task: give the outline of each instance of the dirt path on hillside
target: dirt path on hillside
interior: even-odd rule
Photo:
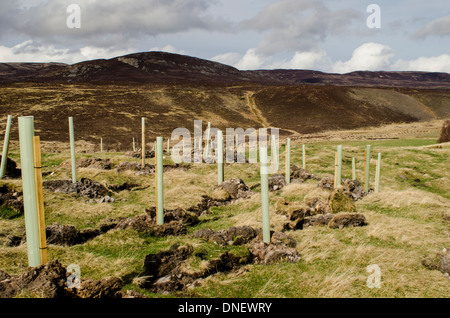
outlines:
[[[247,103],[249,108],[256,118],[256,121],[260,123],[262,127],[266,128],[270,128],[270,124],[268,121],[263,115],[261,111],[258,108],[253,97],[255,93],[249,90],[246,94]]]

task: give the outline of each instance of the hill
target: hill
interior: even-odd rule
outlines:
[[[9,114],[14,116],[35,115],[35,127],[42,140],[68,142],[68,128],[67,117],[75,117],[76,139],[98,144],[101,137],[109,149],[129,149],[133,136],[139,141],[141,116],[148,118],[149,138],[154,139],[158,134],[168,138],[176,127],[185,127],[193,131],[193,120],[198,119],[219,128],[279,127],[283,135],[314,133],[335,129],[347,129],[446,118],[450,116],[450,74],[444,73],[400,72],[356,72],[342,75],[303,70],[275,70],[241,71],[227,65],[188,56],[159,52],[149,52],[132,54],[107,60],[93,60],[71,65],[56,63],[0,63],[0,107],[2,130]],[[17,130],[13,130],[12,138],[18,140]]]

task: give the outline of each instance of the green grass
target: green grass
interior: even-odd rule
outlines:
[[[79,264],[84,278],[98,279],[109,276],[120,276],[125,282],[124,290],[133,289],[144,293],[150,297],[403,297],[447,297],[450,293],[448,279],[440,272],[427,269],[421,262],[424,258],[432,258],[448,244],[448,222],[443,217],[450,209],[450,178],[449,147],[438,148],[424,147],[435,143],[436,139],[410,138],[404,139],[369,141],[332,141],[307,144],[307,171],[321,177],[334,174],[334,153],[338,144],[344,145],[343,178],[351,176],[351,158],[356,157],[358,179],[362,179],[365,145],[370,144],[372,148],[370,180],[373,186],[377,152],[382,152],[381,193],[373,193],[356,203],[357,211],[366,215],[368,226],[335,230],[319,226],[288,232],[298,242],[297,249],[303,258],[296,264],[284,262],[268,265],[248,264],[233,272],[216,274],[205,279],[199,287],[169,295],[161,295],[149,293],[133,284],[133,279],[143,274],[143,262],[146,255],[166,250],[174,244],[192,244],[195,253],[188,262],[192,269],[200,268],[202,261],[216,258],[225,251],[243,256],[248,252],[245,246],[222,246],[195,238],[191,235],[198,229],[209,228],[216,231],[226,229],[231,226],[250,225],[256,228],[261,227],[261,217],[259,187],[255,187],[253,197],[228,206],[212,208],[210,213],[200,217],[200,223],[188,228],[188,235],[159,238],[139,233],[132,229],[110,231],[80,245],[69,247],[49,245],[49,259],[58,258],[64,265]],[[78,177],[87,177],[105,184],[120,184],[125,182],[137,184],[137,188],[114,195],[119,200],[112,204],[88,204],[86,199],[45,190],[46,225],[55,223],[75,225],[78,229],[96,228],[106,219],[140,215],[147,208],[155,205],[155,182],[153,176],[137,176],[133,173],[118,173],[114,170],[80,169]],[[217,182],[216,165],[192,165],[185,171],[173,171],[165,174],[165,205],[170,208],[180,207],[187,208],[199,202],[202,195],[211,195]],[[317,181],[309,180],[302,185],[294,184],[270,194],[271,218],[271,230],[281,231],[285,219],[274,211],[275,202],[281,197],[289,201],[302,201],[317,196],[327,197],[328,191],[317,188]],[[0,245],[0,268],[10,273],[21,273],[27,265],[26,246],[12,247]],[[225,179],[240,178],[249,186],[260,183],[258,164],[226,164]],[[43,165],[54,174],[43,179],[70,179],[70,170],[59,166],[70,157],[69,152],[56,153],[42,153]],[[24,219],[6,208],[0,208],[1,236],[8,232],[20,232],[24,227]],[[377,263],[382,271],[382,289],[371,289],[366,286],[367,273],[366,266]],[[137,161],[121,153],[81,154],[77,158],[97,157],[110,159],[116,164],[122,161]],[[293,144],[291,156],[292,164],[302,166],[301,144]],[[284,173],[284,149],[280,148],[280,173]],[[6,180],[11,184],[20,189],[20,180]],[[11,157],[17,159],[19,154],[12,149]],[[146,161],[153,164],[153,158]]]

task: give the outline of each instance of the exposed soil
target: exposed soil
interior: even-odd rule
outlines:
[[[246,264],[255,263],[271,264],[282,260],[292,262],[300,261],[300,256],[295,248],[296,244],[295,240],[281,232],[271,233],[271,241],[268,245],[262,241],[262,235],[260,230],[256,230],[250,227],[233,227],[223,231],[217,232],[208,229],[196,231],[195,237],[213,241],[219,238],[220,242],[228,241],[233,235],[237,235],[233,245],[240,244],[248,244],[248,253],[239,256],[227,251],[224,252],[217,257],[203,262],[199,268],[193,268],[188,263],[193,257],[202,259],[205,255],[201,253],[194,253],[194,248],[190,245],[182,246],[174,245],[169,250],[147,255],[144,261],[144,276],[133,281],[139,286],[153,292],[166,294],[170,292],[184,290],[202,283],[204,278],[217,273],[233,271]]]
[[[13,160],[8,157],[7,159],[5,173],[5,178],[9,178],[13,179],[20,178],[21,176],[21,170],[17,168],[17,163]],[[2,155],[0,155],[0,160],[1,162]]]
[[[16,212],[9,216],[5,215],[1,216],[4,218],[13,218],[18,216],[23,215],[24,211],[23,197],[21,192],[16,191],[11,185],[6,184],[2,184],[0,187],[0,207],[5,207],[11,209]]]
[[[116,277],[105,278],[100,280],[82,279],[77,286],[71,273],[57,260],[53,260],[45,265],[40,265],[36,267],[28,267],[26,271],[22,274],[16,275],[11,275],[0,270],[0,298],[12,298],[16,297],[22,293],[32,293],[44,298],[119,298],[142,297],[138,292],[125,292],[121,291],[124,284],[120,278]],[[74,286],[67,285],[69,280]]]

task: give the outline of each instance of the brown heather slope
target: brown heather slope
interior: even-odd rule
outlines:
[[[140,117],[147,117],[149,140],[154,140],[157,134],[169,138],[174,128],[185,127],[192,132],[194,119],[204,120],[204,127],[208,121],[220,129],[240,127],[244,128],[279,127],[283,135],[314,133],[331,130],[376,126],[393,123],[423,121],[450,117],[450,74],[445,73],[395,72],[358,72],[342,75],[300,70],[240,71],[227,65],[181,55],[158,52],[133,54],[108,60],[87,61],[73,65],[59,64],[20,63],[0,64],[0,129],[4,130],[7,115],[19,116],[30,115],[35,116],[35,130],[42,140],[68,142],[68,117],[73,116],[75,120],[76,139],[98,144],[102,137],[106,149],[129,150],[134,136],[139,143],[140,137]],[[18,140],[17,123],[12,132],[12,140]]]

